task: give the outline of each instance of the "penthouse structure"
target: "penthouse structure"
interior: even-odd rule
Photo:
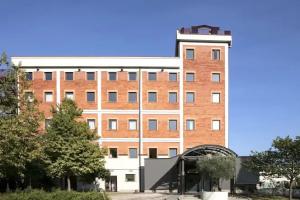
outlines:
[[[229,69],[228,60],[228,54],[232,39],[230,31],[224,31],[217,27],[203,25],[178,29],[176,35],[175,57],[13,57],[12,62],[16,65],[20,64],[22,69],[27,73],[27,79],[32,82],[31,89],[26,92],[32,92],[40,103],[38,108],[45,113],[46,118],[43,127],[47,126],[51,117],[50,107],[60,103],[65,97],[75,100],[78,106],[83,109],[83,117],[92,129],[96,129],[99,136],[99,145],[108,149],[108,155],[106,159],[106,166],[111,172],[110,180],[107,180],[105,186],[107,190],[116,191],[125,191],[140,190],[143,185],[143,175],[142,170],[145,158],[167,158],[176,156],[200,145],[216,145],[228,147],[228,74]]]

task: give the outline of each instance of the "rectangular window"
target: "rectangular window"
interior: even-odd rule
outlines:
[[[212,52],[212,59],[215,60],[220,60],[220,50],[218,49],[213,49]]]
[[[65,98],[68,99],[74,100],[74,93],[72,92],[65,92]]]
[[[135,174],[125,174],[125,178],[126,182],[135,182]]]
[[[29,102],[33,102],[34,100],[33,92],[25,92],[24,96],[25,100]]]
[[[112,103],[117,102],[117,92],[109,92],[108,95],[108,101]]]
[[[87,101],[90,102],[94,102],[95,100],[95,92],[87,92]]]
[[[149,158],[157,158],[157,148],[149,148]]]
[[[212,103],[220,103],[220,93],[212,93]]]
[[[193,92],[187,92],[186,95],[186,103],[194,103],[195,99],[195,93]]]
[[[49,128],[50,127],[51,119],[45,119],[45,129]]]
[[[25,74],[26,78],[25,76],[26,80],[30,81],[33,80],[33,73],[31,72],[26,72]]]
[[[157,120],[153,119],[149,119],[151,120],[148,120],[148,129],[152,131],[157,130]]]
[[[129,81],[133,81],[137,80],[137,73],[135,72],[128,72],[128,77]]]
[[[177,81],[177,73],[169,73],[169,81]]]
[[[115,119],[109,119],[109,130],[117,130],[117,120]]]
[[[212,130],[215,131],[219,131],[220,129],[220,120],[212,120]]]
[[[109,158],[117,158],[118,157],[118,153],[117,148],[109,148]]]
[[[117,72],[109,72],[109,80],[111,81],[115,81],[117,78]]]
[[[195,81],[195,73],[186,73],[186,80],[187,82],[191,82]]]
[[[148,92],[148,102],[157,102],[157,92]]]
[[[95,119],[87,119],[87,122],[90,129],[93,130],[95,129],[95,122],[96,124]]]
[[[53,100],[53,93],[51,92],[45,92],[45,102],[52,102]]]
[[[177,92],[169,92],[169,103],[177,103]]]
[[[73,72],[65,72],[65,80],[72,80],[75,78],[73,76]]]
[[[219,83],[220,81],[220,73],[212,73],[212,82]]]
[[[157,73],[155,72],[148,72],[148,79],[149,81],[153,81],[157,80]]]
[[[129,120],[128,124],[129,122],[128,126],[129,130],[137,130],[137,120]]]
[[[177,148],[169,148],[169,156],[170,158],[173,157],[177,156]]]
[[[45,72],[44,75],[45,76],[45,80],[52,80],[52,72]]]
[[[128,92],[128,102],[131,103],[136,103],[137,101],[137,93],[135,92]]]
[[[177,129],[177,120],[169,120],[169,130],[172,131],[176,131]]]
[[[95,80],[95,72],[87,72],[86,74],[87,78],[86,76],[87,80]]]
[[[186,119],[186,130],[195,130],[195,120],[188,119],[187,121]]]
[[[129,148],[129,158],[137,158],[137,148]]]
[[[194,49],[186,49],[186,59],[189,60],[194,60]]]

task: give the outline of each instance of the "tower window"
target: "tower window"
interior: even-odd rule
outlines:
[[[220,50],[218,49],[213,49],[212,52],[212,59],[215,60],[220,60]]]
[[[194,60],[194,49],[186,49],[186,59],[189,60]]]

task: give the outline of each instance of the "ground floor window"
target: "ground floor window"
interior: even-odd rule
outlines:
[[[126,174],[125,177],[126,182],[134,182],[135,180],[135,174]]]
[[[149,158],[157,158],[157,148],[149,148]]]

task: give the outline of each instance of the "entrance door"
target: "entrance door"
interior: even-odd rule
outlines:
[[[117,176],[111,176],[108,178],[109,179],[105,181],[105,187],[106,191],[115,192],[117,192]]]

